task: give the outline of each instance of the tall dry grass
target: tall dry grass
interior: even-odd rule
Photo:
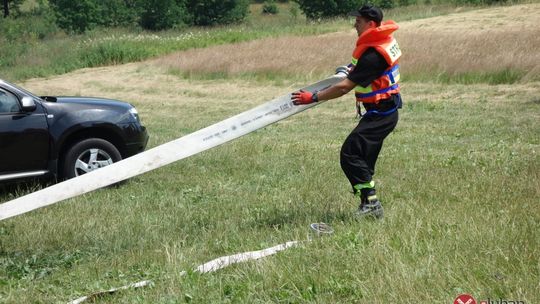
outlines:
[[[328,71],[336,66],[346,64],[350,56],[349,47],[344,47],[354,43],[355,36],[353,32],[345,34],[341,33],[318,36],[269,38],[260,40],[219,46],[202,49],[194,49],[165,56],[155,61],[157,65],[176,69],[185,74],[212,74],[216,73],[231,76],[247,73],[264,73],[289,75],[294,74],[305,74],[317,76]]]
[[[537,20],[540,15],[540,4],[530,4],[515,6],[487,9],[443,17],[437,17],[421,20],[417,20],[405,23],[402,29],[397,35],[405,52],[403,63],[404,69],[411,74],[425,73],[434,74],[445,73],[451,75],[470,73],[491,73],[508,70],[519,71],[523,73],[523,80],[540,80],[540,36],[537,32],[538,27]]]
[[[401,23],[401,28],[396,34],[404,54],[401,63],[405,78],[418,76],[433,77],[444,75],[449,77],[473,73],[495,73],[509,71],[515,71],[523,81],[540,79],[540,36],[537,32],[536,20],[540,13],[540,4],[533,4],[485,9],[447,16],[430,18]],[[167,56],[155,61],[157,65],[172,68],[186,75],[199,74],[217,74],[229,76],[240,75],[246,73],[296,75],[311,75],[315,77],[330,73],[334,67],[348,63],[356,39],[355,32],[350,31],[313,37],[282,37],[187,51]]]

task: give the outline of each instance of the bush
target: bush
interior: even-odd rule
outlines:
[[[97,1],[99,4],[99,12],[101,16],[101,19],[98,23],[98,25],[105,26],[128,26],[137,24],[142,10],[140,6],[137,2],[137,0],[103,0],[101,1]]]
[[[136,24],[141,10],[137,0],[80,0],[76,1],[68,0],[50,0],[49,2],[56,15],[58,26],[69,32],[81,33],[99,26],[120,26]]]
[[[270,1],[265,1],[262,8],[262,13],[265,14],[278,14],[279,12],[279,10],[277,5],[274,0],[273,2],[272,0]]]
[[[67,0],[50,0],[49,2],[55,13],[58,26],[67,31],[72,32],[81,33],[93,28],[96,26],[100,18],[98,6],[95,0],[81,0],[77,1]]]
[[[250,3],[264,3],[269,1],[266,0],[254,0],[250,1]],[[277,0],[277,2],[282,3],[287,3],[290,1],[288,0]],[[271,2],[275,2],[275,0],[270,0]]]
[[[184,1],[170,0],[141,0],[141,10],[140,21],[139,23],[143,28],[153,30],[161,30],[171,28],[189,23],[190,17],[187,12]]]
[[[13,18],[12,17],[4,18],[0,23],[0,32],[2,32],[2,37],[8,41],[25,41],[39,39],[43,39],[56,33],[58,29],[53,19],[39,16],[23,16],[25,17]]]
[[[249,0],[208,0],[204,1],[196,0],[189,0],[187,6],[188,10],[193,16],[193,24],[204,26],[209,25],[228,24],[242,21],[247,16],[249,7]]]
[[[398,5],[401,6],[406,6],[418,4],[418,1],[416,0],[398,0]],[[428,4],[430,3],[425,3]],[[432,0],[428,0],[430,1]]]
[[[341,16],[345,16],[349,12],[360,7],[362,2],[358,0],[293,0],[297,3],[308,19],[316,19],[332,17]]]
[[[373,4],[381,8],[382,9],[390,9],[396,7],[397,5],[395,0],[376,0],[372,2],[374,3]]]
[[[20,12],[12,14],[6,18],[0,18],[0,31],[3,35],[0,35],[0,40],[5,39],[9,41],[26,41],[36,39],[43,39],[54,35],[59,31],[54,17],[54,13],[50,10],[49,6],[44,4],[42,0],[38,0],[37,5],[31,12]]]
[[[20,14],[20,10],[19,10],[21,3],[22,5],[23,0],[7,0],[8,14],[8,15],[12,16],[16,16]],[[3,0],[1,4],[2,14],[2,16],[7,17],[5,16],[4,5],[4,1],[6,0]]]
[[[106,41],[93,45],[91,45],[84,49],[78,54],[80,63],[85,67],[90,67],[102,65],[120,64],[130,62],[141,60],[149,57],[152,55],[151,50],[143,47],[139,47],[134,43],[127,41]]]

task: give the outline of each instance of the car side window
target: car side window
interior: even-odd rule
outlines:
[[[9,92],[0,89],[0,113],[8,113],[19,112],[20,109],[18,100],[16,96]]]

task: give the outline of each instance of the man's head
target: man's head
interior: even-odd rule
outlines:
[[[350,16],[355,16],[356,18],[355,27],[357,31],[358,35],[360,35],[366,30],[370,28],[376,27],[380,25],[383,19],[383,13],[381,9],[377,7],[370,4],[367,4],[356,10],[349,13]]]

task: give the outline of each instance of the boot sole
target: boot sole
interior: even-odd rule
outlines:
[[[366,217],[370,216],[379,219],[384,217],[384,210],[382,206],[379,208],[370,210],[369,212],[362,213],[358,211],[355,213],[360,217]]]

